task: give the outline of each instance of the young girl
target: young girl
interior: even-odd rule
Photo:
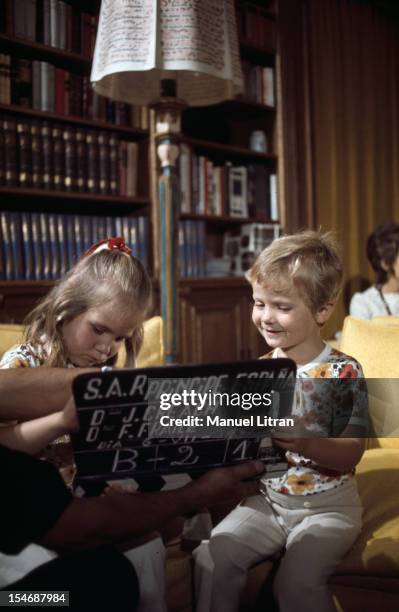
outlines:
[[[126,354],[125,367],[133,367],[143,339],[143,323],[151,304],[151,282],[141,262],[132,255],[122,238],[110,238],[102,241],[93,246],[28,316],[26,322],[25,342],[10,349],[0,361],[0,368],[37,367],[90,367],[113,366],[117,359],[119,349],[124,345]],[[0,441],[14,447],[23,435],[24,452],[36,453],[59,436],[74,427],[74,411],[69,409],[42,419],[0,429]],[[60,459],[60,452],[53,455],[60,468]]]
[[[126,354],[125,366],[133,368],[143,340],[143,322],[151,305],[151,282],[141,262],[134,257],[122,238],[110,238],[94,245],[28,316],[24,343],[9,350],[1,359],[0,368],[37,367],[76,367],[80,368],[110,366],[115,365],[120,348],[124,346]],[[45,453],[47,459],[57,464],[66,480],[70,482],[73,471],[72,453],[68,436],[64,435],[76,428],[76,413],[70,401],[62,412],[18,424],[10,424],[0,428],[0,443],[33,454],[40,452],[49,443],[55,441]],[[164,549],[160,539],[156,538],[125,553],[135,566],[140,582],[141,599],[140,610],[165,611],[162,577],[163,573]],[[21,554],[15,557],[3,557],[0,587],[18,579],[36,566],[54,557],[54,553],[33,544]]]
[[[151,304],[151,282],[141,262],[132,255],[122,238],[110,238],[102,241],[93,246],[28,316],[25,343],[13,348],[4,355],[0,363],[1,367],[36,367],[40,366],[65,367],[94,367],[115,364],[120,347],[124,344],[126,351],[126,366],[133,366],[142,343],[143,330],[142,325]]]

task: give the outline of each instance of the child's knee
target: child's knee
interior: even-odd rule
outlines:
[[[234,566],[242,570],[246,570],[250,564],[246,561],[247,555],[243,554],[243,543],[236,538],[228,534],[220,534],[212,537],[209,541],[209,552],[215,566]]]
[[[236,540],[227,534],[213,536],[210,540],[203,541],[193,552],[194,559],[197,565],[204,568],[226,565],[230,565],[231,562],[239,566],[240,550],[241,544]]]
[[[214,564],[210,553],[209,546],[209,540],[203,540],[192,552],[193,557],[197,568],[212,569]]]
[[[305,565],[302,569],[298,567],[293,571],[287,571],[287,567],[284,566],[283,560],[275,576],[273,584],[273,590],[276,601],[282,609],[290,609],[290,605],[294,605],[298,598],[299,592],[305,600],[312,599],[314,592],[320,589],[320,587],[326,586],[326,581],[322,579],[320,575],[309,570]]]

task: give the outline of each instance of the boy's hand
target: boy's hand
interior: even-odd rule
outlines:
[[[285,450],[302,454],[306,454],[312,435],[310,431],[304,426],[301,418],[293,415],[294,425],[289,427],[273,427],[272,436],[273,443]]]
[[[299,416],[294,415],[290,415],[290,417],[295,423],[291,426],[276,426],[270,429],[273,438],[288,440],[295,438],[308,438],[313,437],[314,434],[303,424],[303,419]]]
[[[210,506],[226,501],[237,502],[246,497],[258,494],[260,490],[260,486],[258,478],[264,473],[265,468],[261,461],[253,461],[230,467],[217,468],[210,471],[184,488],[190,497],[189,503],[192,504],[192,508],[188,508],[186,512],[196,511],[205,505]]]
[[[273,443],[285,450],[301,454],[307,456],[307,452],[311,439],[307,438],[277,438],[273,437]]]

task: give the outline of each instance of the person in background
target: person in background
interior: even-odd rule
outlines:
[[[399,316],[399,224],[389,223],[378,226],[368,238],[367,243],[367,257],[376,274],[376,283],[363,292],[355,293],[351,299],[349,312],[351,316],[363,319],[371,319],[377,316]]]

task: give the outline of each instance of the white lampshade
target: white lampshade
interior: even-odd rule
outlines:
[[[174,79],[177,85],[177,96],[192,106],[214,104],[234,97],[243,91],[243,81],[239,53],[234,5],[234,0],[102,0],[91,78],[96,93],[118,100],[139,105],[146,105],[158,99],[160,94],[160,80],[165,79]]]

